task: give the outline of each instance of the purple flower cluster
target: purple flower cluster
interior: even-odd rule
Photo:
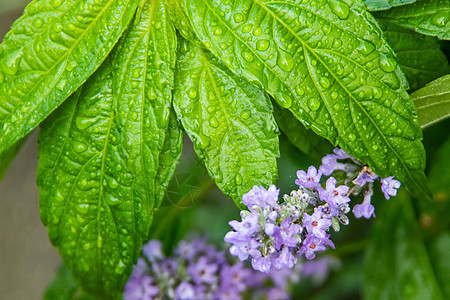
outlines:
[[[253,299],[289,299],[286,291],[288,283],[295,279],[296,273],[291,270],[276,271],[269,274],[257,272],[241,262],[232,264],[227,259],[223,251],[217,251],[214,246],[206,244],[203,239],[197,239],[190,242],[182,241],[178,244],[173,257],[165,257],[162,252],[160,241],[152,240],[143,247],[144,257],[139,259],[127,284],[123,296],[124,300],[171,299],[187,300],[194,299],[212,299],[216,300],[235,299],[242,299],[243,294]]]
[[[263,187],[254,186],[242,199],[243,204],[247,206],[248,210],[241,211],[242,222],[233,220],[228,223],[234,230],[226,234],[224,240],[231,244],[230,253],[243,261],[250,258],[254,269],[263,272],[268,272],[274,269],[280,270],[292,268],[303,254],[309,260],[316,256],[316,252],[326,250],[326,246],[335,248],[334,244],[330,239],[330,227],[338,231],[341,225],[349,225],[349,220],[346,214],[350,211],[350,195],[363,194],[364,201],[360,204],[354,206],[353,213],[358,219],[362,216],[369,218],[374,215],[374,208],[370,202],[373,191],[373,181],[379,178],[369,167],[364,165],[341,149],[336,148],[333,153],[325,156],[319,169],[310,166],[307,171],[299,170],[295,182],[300,188],[283,197],[283,203],[278,202],[279,191],[273,184],[267,190]],[[381,179],[383,193],[387,199],[396,194],[396,189],[400,187],[400,182],[389,177]],[[340,186],[336,178],[330,176],[336,170],[344,171],[346,177]],[[322,175],[329,176],[325,183],[325,189],[321,185]]]

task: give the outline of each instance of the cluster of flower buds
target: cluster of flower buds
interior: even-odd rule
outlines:
[[[247,206],[248,210],[241,211],[241,223],[235,220],[228,222],[234,230],[227,233],[224,240],[231,244],[230,253],[236,256],[242,261],[251,258],[251,262],[254,269],[263,272],[268,272],[274,269],[280,270],[292,268],[296,263],[298,258],[304,254],[307,259],[313,259],[318,251],[323,251],[327,246],[335,248],[334,244],[330,239],[330,228],[338,231],[341,225],[348,225],[349,221],[347,214],[350,210],[349,204],[351,195],[363,195],[363,203],[353,206],[353,213],[358,219],[362,216],[369,218],[374,215],[374,208],[370,202],[373,191],[373,183],[378,177],[371,169],[349,155],[341,149],[336,148],[333,153],[324,157],[318,171],[315,167],[310,166],[307,172],[301,170],[296,173],[298,178],[295,182],[300,188],[283,197],[283,202],[279,203],[279,190],[273,185],[267,188],[255,186],[243,196],[242,203]],[[396,195],[396,189],[400,187],[400,182],[389,177],[381,179],[381,188],[386,198]],[[336,170],[342,170],[345,174],[342,185],[337,185],[337,180],[333,177],[327,178],[324,189],[321,184],[322,175],[329,176]]]
[[[240,262],[231,263],[232,259],[227,260],[225,251],[217,251],[214,246],[206,244],[203,239],[197,239],[190,242],[181,241],[175,250],[173,256],[169,257],[163,255],[160,241],[152,240],[143,247],[143,257],[139,259],[126,285],[123,296],[124,300],[175,299],[183,300],[204,299],[240,299],[244,298],[257,299],[289,299],[287,292],[288,284],[298,280],[298,270],[275,270],[269,274],[258,272]]]

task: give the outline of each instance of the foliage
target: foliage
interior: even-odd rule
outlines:
[[[242,208],[241,197],[256,184],[269,188],[282,174],[279,140],[280,130],[297,148],[317,159],[337,145],[382,177],[396,176],[414,196],[430,203],[431,195],[424,173],[426,160],[421,128],[436,123],[449,115],[448,102],[449,91],[448,40],[450,36],[449,3],[445,0],[349,0],[243,0],[223,1],[201,0],[79,0],[43,0],[32,2],[11,28],[0,47],[0,178],[31,130],[40,125],[38,179],[41,218],[66,265],[83,288],[98,297],[118,298],[140,254],[142,244],[152,235],[161,235],[170,226],[176,214],[164,199],[182,152],[184,129],[193,144],[200,163],[223,193]],[[414,227],[414,215],[409,207],[401,218],[379,225],[374,229],[406,240],[385,251],[383,258],[410,245],[404,228]],[[424,278],[427,289],[416,287],[422,293],[446,296],[445,288],[438,293],[437,279],[426,273],[431,267],[427,260],[421,268],[425,273],[411,273],[414,280]],[[431,244],[432,253],[440,253],[448,240],[443,234]],[[379,281],[366,284],[368,297],[378,297]],[[422,256],[425,247],[414,244],[412,254]],[[371,246],[387,243],[375,233]],[[307,161],[304,155],[290,148],[296,160]],[[388,295],[399,295],[392,285],[386,287]],[[399,207],[394,207],[384,214],[388,220]],[[386,223],[397,229],[387,232]]]

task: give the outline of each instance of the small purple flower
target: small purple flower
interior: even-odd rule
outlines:
[[[132,278],[126,283],[123,296],[125,300],[151,300],[157,295],[159,290],[157,286],[152,285],[152,279],[148,276],[144,275],[144,276],[137,278]]]
[[[326,201],[331,207],[336,208],[341,204],[345,203],[350,202],[350,198],[344,194],[348,193],[349,187],[345,185],[341,185],[338,187],[336,187],[337,180],[333,177],[330,177],[326,182],[326,187],[325,191],[324,189],[319,190],[319,194],[322,201]]]
[[[178,245],[176,250],[174,252],[181,257],[189,261],[191,261],[195,256],[198,250],[194,247],[193,243],[189,243],[189,242],[182,240],[184,241],[180,241]]]
[[[328,245],[334,249],[335,247],[333,243],[329,238],[329,234],[324,238],[319,238],[313,235],[308,235],[306,239],[303,242],[303,244],[299,251],[297,255],[299,256],[305,253],[305,257],[310,260],[314,258],[315,256],[315,252],[319,251],[323,251],[326,250],[325,244],[326,245]]]
[[[342,170],[349,173],[355,172],[359,168],[360,163],[355,159],[349,155],[343,150],[339,148],[336,148],[333,150],[335,154],[329,154],[322,158],[322,164],[319,169],[324,175],[328,176],[332,174],[336,170]],[[343,163],[337,162],[338,159],[342,160],[347,158],[352,159],[353,163]]]
[[[247,288],[246,283],[248,279],[252,275],[249,269],[244,268],[244,265],[240,262],[231,266],[227,265],[223,265],[223,266],[220,272],[221,289],[226,290],[230,290],[234,289],[238,292],[244,291]]]
[[[150,262],[154,262],[157,260],[161,260],[164,256],[162,252],[162,246],[160,241],[158,240],[150,240],[149,242],[142,247],[142,251],[145,256],[147,257]]]
[[[295,236],[296,235],[301,232],[301,226],[297,224],[290,224],[291,220],[291,218],[286,218],[281,222],[280,226],[276,228],[274,234],[273,233],[275,248],[280,251],[282,245],[293,247],[297,247],[298,241]]]
[[[228,232],[225,237],[224,240],[229,243],[234,244],[230,248],[230,253],[233,255],[238,257],[240,261],[246,260],[250,256],[255,257],[259,257],[260,253],[257,249],[264,244],[250,238],[243,239],[235,232]]]
[[[189,275],[191,275],[193,279],[196,284],[206,283],[211,284],[216,282],[218,278],[216,273],[218,269],[218,265],[213,263],[209,263],[208,260],[205,256],[201,256],[196,263],[192,262],[188,267],[188,271]]]
[[[386,199],[389,199],[391,195],[392,196],[396,196],[397,192],[397,190],[401,185],[401,183],[393,178],[395,177],[393,176],[385,178],[383,178],[381,180],[382,184],[381,188],[383,192]]]
[[[335,148],[333,151],[338,159],[348,159],[346,158],[355,159],[343,150],[344,149],[339,148]]]
[[[257,186],[255,185],[248,193],[244,194],[242,200],[243,204],[247,206],[252,213],[254,210],[254,206],[257,206],[263,210],[266,206],[275,207],[279,204],[277,204],[279,192],[275,185],[271,185],[268,190],[261,186]]]
[[[215,293],[214,298],[216,300],[241,300],[242,298],[237,290],[235,290],[231,288],[221,288]]]
[[[250,214],[245,216],[242,220],[242,222],[239,222],[235,220],[230,221],[229,224],[232,227],[240,234],[245,236],[249,236],[254,233],[260,230],[260,227],[258,223],[258,213],[255,211]]]
[[[290,247],[284,246],[279,254],[279,255],[273,262],[274,267],[279,270],[289,268],[287,269],[292,269],[297,261],[297,258],[293,255],[292,254],[289,248]]]
[[[194,286],[185,281],[182,281],[178,286],[175,291],[175,299],[184,300],[190,300],[195,299],[196,294]]]
[[[305,171],[301,170],[297,171],[297,175],[298,179],[295,180],[295,183],[301,187],[302,186],[306,188],[312,188],[314,189],[320,187],[320,179],[322,175],[322,172],[317,170],[314,166],[310,166],[306,174]]]
[[[332,223],[330,219],[328,218],[323,218],[323,213],[321,209],[315,209],[314,213],[310,216],[305,212],[303,215],[303,226],[307,229],[308,233],[320,238],[325,238],[326,234],[326,230],[330,227]]]
[[[261,255],[258,257],[253,257],[251,261],[252,267],[256,270],[262,272],[267,273],[270,271],[272,264],[272,258],[269,254],[269,256],[261,256]]]
[[[352,210],[356,218],[360,218],[363,216],[368,219],[372,216],[374,216],[375,217],[373,204],[372,206],[371,203],[371,196],[373,195],[373,191],[374,190],[370,189],[364,192],[364,199],[362,203],[360,204],[355,205]]]

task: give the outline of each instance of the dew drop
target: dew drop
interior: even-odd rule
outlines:
[[[261,35],[262,31],[263,30],[259,27],[255,27],[253,30],[253,35],[257,36]]]
[[[243,180],[241,175],[238,173],[235,178],[235,181],[236,185],[241,185]]]
[[[378,150],[378,147],[375,143],[373,146],[372,144],[372,148],[374,151]]]
[[[197,91],[194,87],[190,87],[187,92],[188,97],[192,99],[196,98],[197,96]]]
[[[51,0],[50,3],[50,5],[54,8],[56,8],[60,6],[64,0]]]
[[[242,119],[247,119],[249,118],[251,114],[250,111],[246,110],[245,110],[243,111],[242,111],[240,115]]]
[[[338,93],[335,91],[333,91],[330,96],[332,96],[330,97],[334,100],[336,100],[338,96]]]
[[[80,116],[76,119],[75,123],[78,129],[83,130],[89,127],[95,122],[97,121],[97,118],[87,117]]]
[[[280,103],[280,104],[283,108],[287,108],[291,107],[292,103],[292,100],[290,96],[283,93],[278,93],[276,98]]]
[[[345,3],[341,1],[337,0],[328,0],[328,3],[333,12],[334,12],[338,18],[343,20],[348,18],[350,10],[348,5]]]
[[[242,54],[243,59],[248,62],[252,62],[254,58],[253,59],[253,54],[249,52],[245,51]]]
[[[85,152],[87,150],[87,146],[84,144],[80,142],[76,141],[74,141],[72,145],[75,152],[80,153]]]
[[[383,94],[383,90],[381,88],[374,86],[373,88],[372,86],[374,98],[379,99],[381,98]]]
[[[325,77],[321,77],[319,80],[320,85],[324,88],[326,89],[330,87],[330,83],[329,79]]]
[[[372,42],[364,40],[362,41],[361,41],[357,48],[358,51],[364,55],[367,55],[371,53],[375,50],[375,46]]]
[[[13,75],[17,73],[19,66],[19,64],[23,54],[21,49],[15,51],[4,57],[1,61],[1,67],[6,74]]]
[[[110,194],[106,194],[105,197],[105,201],[108,205],[113,206],[117,205],[121,203],[121,200],[120,200],[112,195]]]
[[[214,30],[214,35],[221,35],[223,32],[223,30],[219,27]]]
[[[117,274],[121,274],[124,273],[125,269],[126,271],[126,267],[125,262],[124,264],[122,260],[121,259],[115,269],[115,271]]]
[[[308,101],[308,107],[313,111],[315,111],[319,109],[320,107],[320,101],[316,98],[310,98]]]
[[[116,189],[118,186],[118,182],[113,178],[111,178],[111,181],[110,179],[108,184],[111,189]]]
[[[270,44],[270,42],[266,39],[261,39],[257,41],[256,46],[259,51],[264,51],[268,49]]]
[[[74,69],[77,65],[77,62],[76,61],[72,61],[68,63],[66,67],[66,70],[70,72],[74,70]]]
[[[216,117],[214,116],[212,117],[211,117],[209,121],[211,126],[214,128],[217,128],[219,124],[219,123]]]
[[[278,66],[284,71],[286,72],[290,72],[293,69],[294,65],[294,61],[291,55],[287,52],[281,51],[277,61]]]
[[[304,89],[299,85],[296,87],[296,91],[299,96],[303,96],[305,93]]]
[[[32,24],[34,27],[39,28],[43,25],[44,21],[42,18],[38,17],[37,17],[33,20]]]
[[[324,25],[322,28],[322,30],[326,35],[330,33],[331,31],[331,27],[328,25]]]
[[[356,140],[356,136],[352,133],[351,133],[348,135],[348,139],[352,142]]]
[[[251,24],[247,24],[242,27],[242,31],[243,33],[247,33],[250,32],[250,31],[252,27],[252,26]]]
[[[234,21],[237,23],[239,23],[243,21],[244,17],[241,13],[238,13],[234,14]]]
[[[82,203],[80,204],[75,207],[78,212],[82,214],[84,214],[88,213],[89,209],[89,205],[88,204],[84,204]]]
[[[333,47],[336,48],[337,48],[341,47],[342,43],[342,40],[339,38],[335,38],[337,39],[334,39],[333,43]]]
[[[448,14],[445,10],[443,11],[439,11],[436,13],[435,14],[432,19],[432,23],[436,26],[440,27],[444,27],[446,26],[447,18],[447,14]]]
[[[386,55],[382,53],[380,56],[379,62],[380,66],[381,69],[386,72],[392,72],[396,69],[397,65],[397,64],[394,58],[389,57]]]

